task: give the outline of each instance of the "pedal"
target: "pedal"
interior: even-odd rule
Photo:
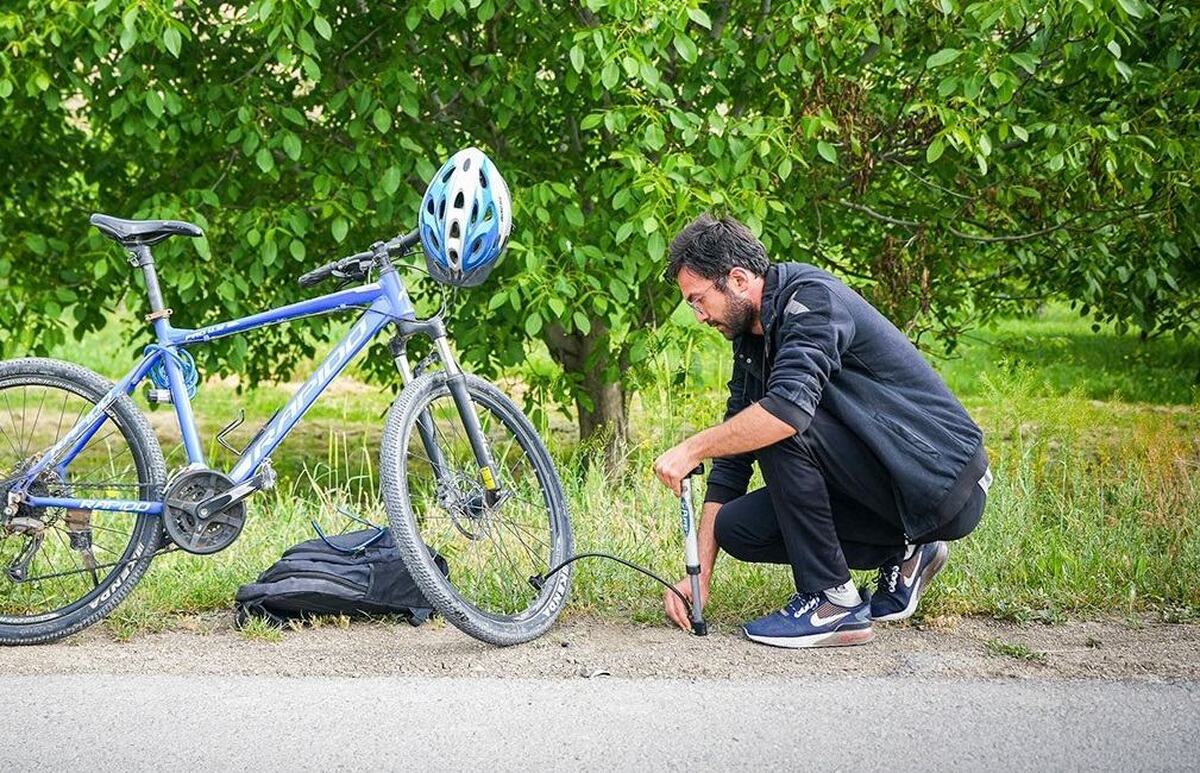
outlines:
[[[259,482],[259,488],[262,490],[269,490],[274,488],[278,478],[277,474],[274,470],[270,458],[265,458],[259,466],[256,477]]]

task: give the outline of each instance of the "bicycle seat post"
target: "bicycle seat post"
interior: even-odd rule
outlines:
[[[148,245],[141,244],[130,247],[130,264],[142,269],[146,284],[151,312],[145,319],[154,324],[156,333],[160,333],[160,339],[165,332],[160,329],[160,320],[164,320],[172,314],[171,310],[165,307],[152,253]]]

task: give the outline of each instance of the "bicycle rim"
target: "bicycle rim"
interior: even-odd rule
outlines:
[[[471,398],[493,457],[500,491],[498,502],[491,505],[456,405],[444,385],[439,385],[413,406],[403,437],[401,466],[412,523],[425,546],[445,558],[450,568],[446,583],[455,596],[474,611],[498,621],[519,620],[540,610],[549,601],[528,579],[541,574],[569,551],[566,516],[557,479],[537,436],[523,425],[513,407],[472,390]],[[433,456],[418,427],[417,417],[427,417],[436,450]]]
[[[43,623],[69,614],[105,596],[110,586],[129,573],[130,564],[141,558],[145,547],[141,542],[142,520],[152,516],[94,510],[23,507],[0,528],[0,624],[21,625]],[[95,405],[95,399],[84,389],[59,378],[30,376],[0,382],[0,493],[58,441]],[[42,496],[88,499],[144,499],[153,495],[145,460],[131,441],[130,431],[120,427],[111,413],[65,470],[48,470],[33,482],[29,492]]]

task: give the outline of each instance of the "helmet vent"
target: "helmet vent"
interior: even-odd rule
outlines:
[[[442,183],[448,183],[452,176],[454,171],[453,167],[449,167],[446,171],[442,178]]]
[[[435,230],[426,225],[425,230],[425,236],[435,248],[440,247],[441,241]]]
[[[488,186],[488,179],[484,172],[482,168],[479,175],[481,187],[486,189]]]
[[[478,217],[479,211],[479,204],[477,200],[473,204],[471,213],[470,220],[473,221]]]
[[[459,222],[456,220],[451,223],[449,238],[455,239],[459,238],[461,234]]]
[[[453,207],[455,209],[461,209],[464,205],[464,196],[461,190],[457,192],[454,200]]]
[[[439,205],[437,217],[441,219],[445,217],[446,201],[445,199],[442,199]]]
[[[462,167],[463,171],[469,171],[471,166],[471,158],[467,157],[464,161]]]

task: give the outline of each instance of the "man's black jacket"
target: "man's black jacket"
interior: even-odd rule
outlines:
[[[733,341],[734,362],[726,420],[754,402],[803,434],[818,404],[840,420],[870,448],[891,474],[896,501],[907,536],[914,540],[946,523],[960,510],[988,467],[980,429],[907,337],[847,285],[823,270],[803,263],[773,264],[766,274],[760,314],[764,335],[743,334]],[[715,459],[708,482],[707,500],[723,503],[745,493],[752,471],[753,453]]]

